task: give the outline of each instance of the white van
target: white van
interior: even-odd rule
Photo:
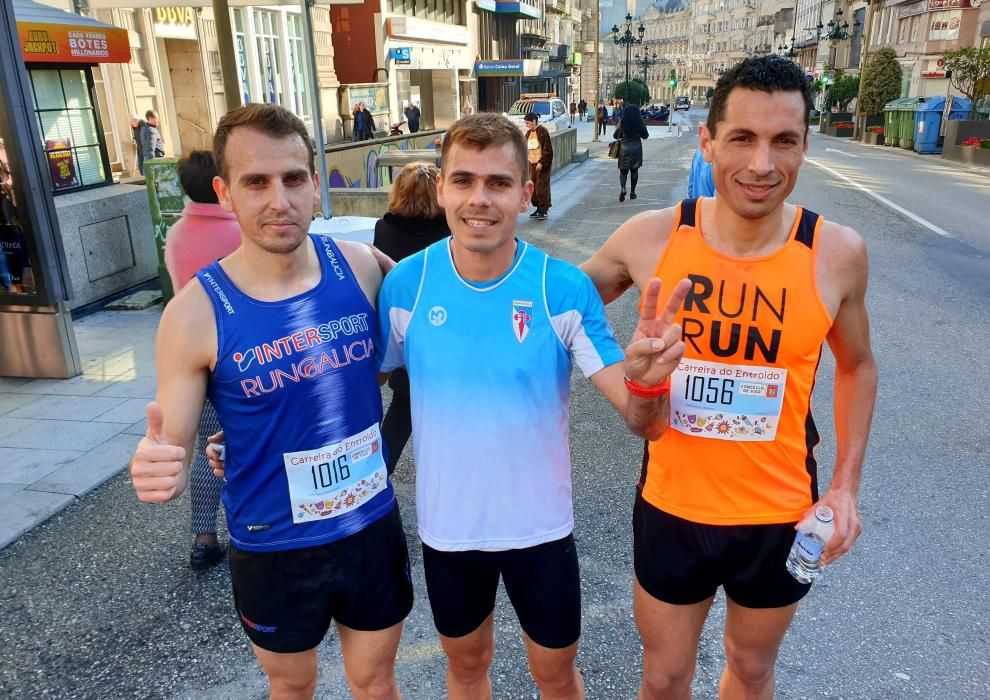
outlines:
[[[522,93],[506,115],[511,120],[525,130],[525,115],[532,112],[539,115],[539,123],[547,128],[551,132],[559,129],[570,128],[565,102],[553,93]]]

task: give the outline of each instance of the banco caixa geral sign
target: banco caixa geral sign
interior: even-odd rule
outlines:
[[[481,77],[514,76],[520,76],[524,74],[523,65],[523,61],[521,60],[480,60],[475,62],[475,75]]]

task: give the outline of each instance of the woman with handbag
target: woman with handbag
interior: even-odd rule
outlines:
[[[630,190],[630,199],[637,199],[636,189],[638,178],[638,170],[642,165],[642,157],[643,153],[642,140],[649,137],[648,130],[641,116],[638,105],[630,104],[623,111],[618,125],[612,137],[619,142],[617,162],[619,170],[620,191],[619,202],[625,201],[627,176],[631,175]]]

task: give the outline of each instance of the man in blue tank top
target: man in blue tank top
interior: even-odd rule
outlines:
[[[140,500],[161,503],[179,496],[187,485],[190,454],[204,398],[208,396],[216,408],[228,447],[224,498],[231,541],[229,560],[237,614],[270,683],[273,698],[312,698],[317,684],[317,646],[335,620],[350,690],[356,698],[399,698],[392,670],[403,622],[413,603],[406,545],[392,486],[387,477],[380,428],[382,413],[375,358],[376,300],[382,274],[368,247],[307,235],[316,189],[312,148],[303,122],[284,109],[273,105],[247,105],[223,116],[213,142],[220,177],[213,182],[222,206],[236,215],[243,236],[240,249],[197,273],[199,284],[188,284],[164,310],[157,339],[158,393],[148,410],[148,429],[131,462],[131,476]]]
[[[567,427],[571,367],[574,362],[630,423],[646,434],[666,421],[656,397],[683,353],[679,327],[669,324],[688,287],[679,285],[665,314],[657,321],[658,281],[646,295],[642,323],[624,357],[606,321],[602,302],[591,281],[579,270],[515,238],[518,214],[525,212],[534,186],[528,177],[526,143],[519,129],[502,116],[486,113],[462,118],[446,132],[437,192],[453,236],[401,261],[385,280],[379,299],[381,371],[406,366],[409,375],[417,481],[417,508],[428,592],[435,622],[448,658],[448,698],[491,698],[492,690],[488,670],[494,653],[493,612],[500,577],[524,631],[531,673],[544,698],[583,698],[583,684],[575,664],[580,626],[580,585],[574,537]]]

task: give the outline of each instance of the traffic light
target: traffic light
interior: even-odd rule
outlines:
[[[669,73],[669,83],[671,88],[674,89],[677,87],[677,78],[675,69],[671,69]]]

